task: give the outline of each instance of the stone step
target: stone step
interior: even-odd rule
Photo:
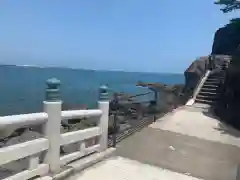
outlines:
[[[219,78],[223,78],[225,76],[221,74],[223,73],[220,74],[211,74],[207,77],[210,78],[214,78],[214,77],[218,79]]]
[[[198,94],[196,98],[198,99],[205,100],[210,100],[215,101],[219,99],[219,96],[213,95],[208,96],[210,95],[200,95]]]
[[[218,86],[219,85],[210,84],[206,83],[208,84],[204,83],[203,86],[204,87],[213,87],[217,88]]]
[[[208,104],[212,105],[216,104],[216,101],[215,100],[211,100],[201,99],[196,98],[195,102],[198,103]]]
[[[221,94],[217,92],[215,92],[201,91],[200,90],[199,95],[214,95],[219,96]]]
[[[217,87],[207,86],[203,86],[200,91],[203,91],[201,90],[206,91],[212,91],[210,92],[214,91],[218,91]]]
[[[210,79],[212,78],[208,79],[207,78],[206,82],[215,82],[220,83],[220,79],[212,79],[214,78]]]
[[[219,85],[220,83],[220,81],[205,81],[204,85],[205,84],[207,84],[210,85],[208,84],[213,85]]]
[[[221,80],[219,79],[224,79],[224,76],[222,76],[212,75],[207,78],[209,79],[216,79]]]
[[[218,90],[216,88],[202,87],[200,91],[201,92],[216,92],[217,94]]]

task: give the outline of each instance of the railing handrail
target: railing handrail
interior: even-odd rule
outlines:
[[[62,111],[61,114],[62,120],[65,120],[69,119],[70,120],[74,118],[78,118],[93,117],[100,116],[102,115],[102,111],[99,109],[89,109],[87,110],[70,110]]]
[[[0,117],[0,130],[2,130],[6,128],[15,127],[19,128],[27,126],[35,125],[39,125],[47,121],[48,117],[48,114],[44,112],[41,112],[37,113],[30,113],[26,114],[12,115],[4,116]],[[93,117],[97,116],[101,116],[102,112],[101,110],[97,109],[90,109],[88,110],[66,110],[61,112],[61,114],[62,120],[66,120],[68,119],[70,120],[76,118]]]
[[[4,116],[0,117],[0,130],[7,128],[5,127],[17,126],[17,128],[19,128],[23,127],[27,125],[28,126],[41,124],[45,122],[47,122],[46,121],[48,117],[47,113],[43,112],[39,112],[41,113],[32,113],[26,114],[12,115]]]

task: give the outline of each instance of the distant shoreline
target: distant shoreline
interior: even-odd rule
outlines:
[[[46,66],[26,64],[21,65],[11,64],[6,64],[2,63],[2,65],[0,62],[0,68],[1,66],[16,67],[24,67],[28,68],[26,67],[33,68],[40,68],[63,69],[81,70],[85,71],[89,71],[106,72],[111,72],[128,73],[139,73],[156,74],[165,74],[180,75],[184,75],[184,72],[180,73],[181,72],[146,72],[132,71],[116,70],[111,69],[109,70],[95,69],[79,68],[66,67],[58,66]]]

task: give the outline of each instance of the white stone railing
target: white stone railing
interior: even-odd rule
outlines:
[[[101,152],[107,149],[108,135],[108,125],[109,103],[107,97],[107,90],[105,86],[100,89],[100,99],[98,103],[100,109],[88,110],[76,110],[62,111],[61,108],[62,102],[59,98],[59,88],[58,90],[59,82],[55,79],[48,80],[48,87],[46,95],[46,99],[43,103],[44,108],[44,112],[38,113],[15,115],[0,117],[0,131],[12,131],[16,129],[33,125],[42,125],[43,129],[43,138],[40,138],[25,142],[1,148],[0,149],[0,166],[24,158],[28,158],[29,162],[27,170],[25,170],[19,173],[6,178],[6,180],[26,180],[38,176],[43,176],[52,173],[52,174],[60,171],[62,167],[75,160],[95,152]],[[68,120],[85,117],[94,117],[92,116],[99,117],[99,121],[98,126],[61,134],[60,129],[62,120]],[[60,153],[60,146],[71,144],[73,143],[79,143],[79,150],[69,154],[61,156]],[[98,137],[98,142],[89,147],[85,145],[87,139]],[[44,158],[40,159],[40,154],[44,152],[45,153]]]

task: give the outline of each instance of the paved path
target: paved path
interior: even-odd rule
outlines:
[[[132,160],[125,158],[120,157],[116,157],[104,161],[99,163],[92,167],[84,171],[71,179],[69,180],[97,180],[101,179],[106,180],[201,180],[196,178],[182,174],[174,172],[164,169],[146,164],[141,163],[137,161]]]
[[[118,155],[139,161],[139,162],[151,164],[159,167],[182,173],[186,173],[196,177],[202,178],[206,180],[236,180],[237,166],[240,162],[240,153],[239,132],[233,129],[220,124],[218,120],[200,111],[194,111],[188,108],[180,108],[173,113],[169,114],[146,128],[123,141],[118,145],[117,150]],[[221,130],[223,126],[225,130]]]
[[[118,157],[101,162],[77,175],[72,180],[87,180],[101,179],[132,180],[140,179],[149,180],[186,180],[190,179],[195,180],[199,179],[210,180],[236,180],[237,166],[240,162],[240,134],[239,132],[220,123],[216,118],[212,117],[209,113],[200,111],[199,109],[185,107],[176,110],[176,111],[160,119],[156,122],[145,128],[141,131],[134,134],[117,145],[117,153]]]
[[[159,129],[179,133],[185,135],[192,136],[207,140],[221,143],[226,144],[234,145],[240,147],[240,132],[218,121],[218,119],[212,116],[211,113],[199,111],[197,108],[185,107],[177,110],[173,113],[171,113],[158,120],[158,121],[149,126],[155,129]]]
[[[117,148],[117,154],[120,156],[132,159],[144,163],[150,164],[177,172],[190,174],[190,175],[208,180],[235,180],[237,169],[237,164],[240,163],[240,150],[238,147],[230,145],[225,145],[220,143],[204,140],[194,137],[179,134],[173,132],[150,128],[146,128],[140,132],[139,132],[128,138],[119,144]]]

